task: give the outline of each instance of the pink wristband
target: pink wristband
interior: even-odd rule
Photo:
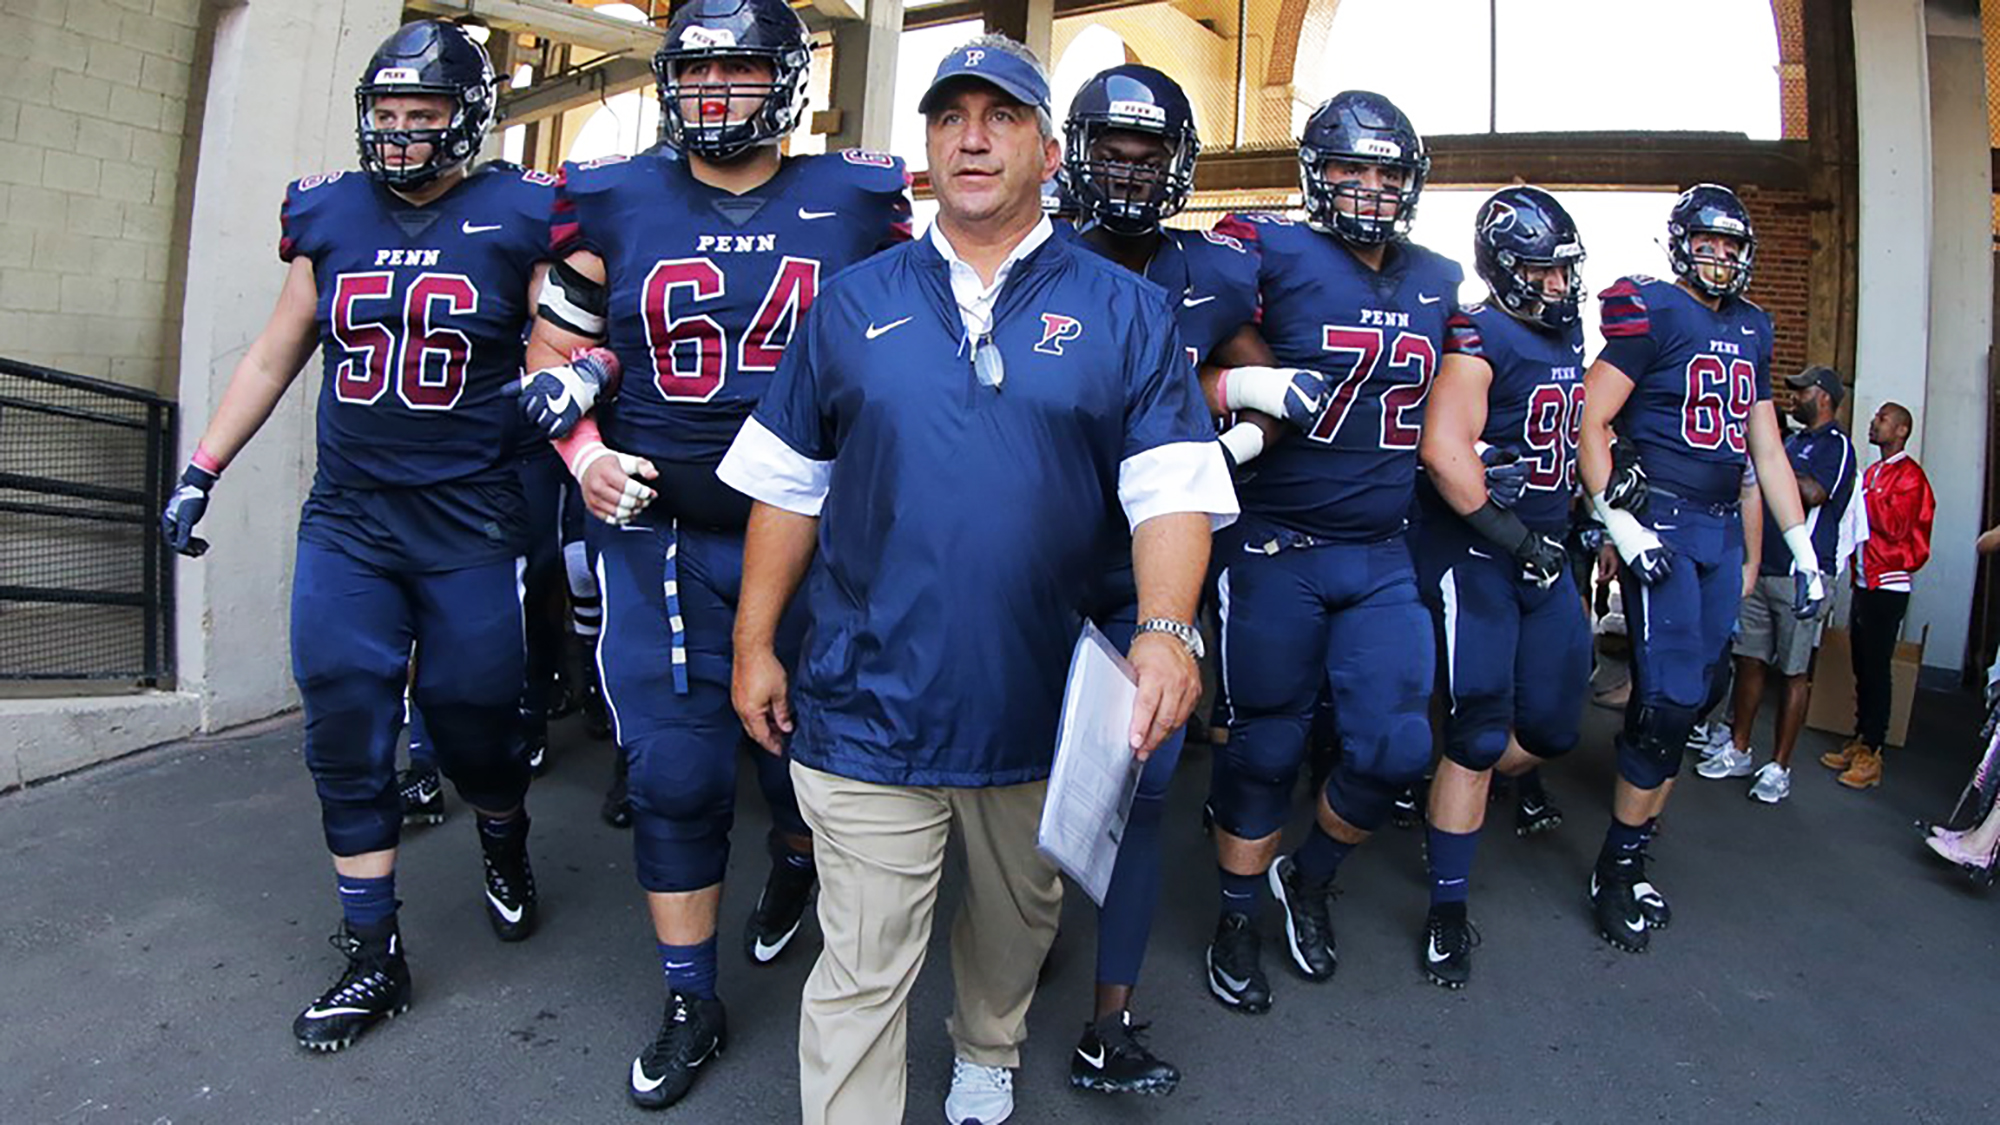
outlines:
[[[219,476],[225,467],[224,463],[220,461],[203,446],[198,444],[190,459],[190,463],[207,472]]]

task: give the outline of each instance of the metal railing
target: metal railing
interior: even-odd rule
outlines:
[[[0,358],[0,681],[79,680],[158,686],[173,678],[173,561],[157,530],[157,516],[172,486],[177,429],[177,405],[150,392]]]

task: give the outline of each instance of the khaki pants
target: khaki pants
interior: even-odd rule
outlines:
[[[806,1125],[875,1125],[903,1120],[907,1083],[907,999],[925,960],[947,842],[955,821],[966,846],[968,881],[950,936],[956,1007],[948,1025],[957,1056],[981,1065],[1016,1067],[1038,973],[1056,933],[1062,889],[1058,872],[1034,847],[1046,783],[987,789],[897,787],[852,780],[792,763],[791,771],[800,806],[814,835],[823,949],[803,989],[800,1031],[801,1099]]]

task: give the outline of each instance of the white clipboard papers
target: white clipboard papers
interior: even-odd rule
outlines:
[[[1136,695],[1136,678],[1129,664],[1099,629],[1086,621],[1073,652],[1068,672],[1054,762],[1038,833],[1037,848],[1067,874],[1101,907],[1107,891],[1143,766],[1130,749],[1128,736]]]

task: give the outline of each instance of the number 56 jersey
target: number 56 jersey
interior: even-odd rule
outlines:
[[[556,201],[555,257],[583,249],[596,253],[606,264],[607,336],[624,370],[617,395],[596,410],[608,446],[657,461],[713,466],[724,453],[771,381],[786,346],[826,279],[885,246],[910,239],[909,179],[899,158],[859,150],[785,159],[771,181],[745,194],[733,195],[695,180],[684,161],[659,147],[632,157],[566,165]]]
[[[1623,277],[1599,296],[1605,348],[1598,357],[1621,370],[1635,385],[1618,419],[1620,432],[1634,442],[1642,467],[1654,486],[1700,504],[1729,504],[1738,498],[1747,447],[1746,425],[1754,404],[1771,399],[1772,328],[1769,316],[1759,306],[1740,298],[1729,298],[1715,311],[1675,284],[1646,277]]]
[[[358,172],[307,177],[289,186],[282,214],[281,260],[306,256],[313,263],[325,374],[317,412],[318,475],[326,483],[345,489],[408,489],[497,473],[512,451],[518,408],[503,391],[520,377],[533,271],[547,256],[554,177],[499,164],[484,166],[434,202],[417,208]]]
[[[1402,532],[1413,502],[1424,406],[1443,347],[1447,320],[1457,309],[1462,269],[1449,259],[1409,242],[1390,245],[1381,271],[1367,269],[1339,239],[1274,215],[1228,216],[1216,229],[1257,252],[1262,334],[1280,366],[1312,368],[1330,377],[1329,400],[1311,433],[1293,433],[1260,456],[1239,478],[1238,491],[1245,513],[1306,534],[1335,541],[1373,542]]]

